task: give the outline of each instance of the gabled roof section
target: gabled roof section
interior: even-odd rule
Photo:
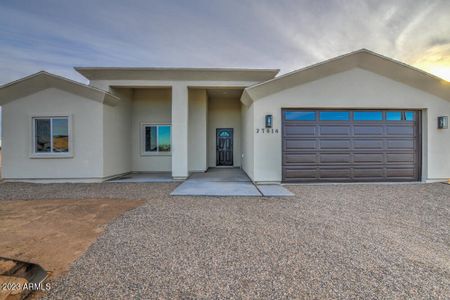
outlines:
[[[245,81],[262,82],[274,78],[280,69],[256,69],[234,68],[161,68],[157,67],[153,68],[103,67],[75,67],[75,70],[90,80],[173,80],[196,81]]]
[[[381,55],[366,49],[362,49],[332,59],[297,70],[256,85],[251,86],[245,89],[241,99],[244,104],[248,105],[261,98],[295,86],[301,85],[315,80],[358,67],[378,74],[399,82],[413,87],[450,101],[450,83],[438,77],[406,64]]]
[[[43,71],[39,72],[31,75],[1,86],[0,87],[0,105],[2,105],[15,100],[19,98],[24,97],[48,88],[57,88],[68,92],[77,95],[96,101],[113,106],[117,104],[121,99],[105,91],[56,75]]]

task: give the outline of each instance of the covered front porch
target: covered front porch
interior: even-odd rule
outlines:
[[[240,98],[243,91],[243,87],[197,87],[173,85],[169,87],[152,87],[147,86],[125,87],[113,86],[112,89],[124,102],[122,110],[127,117],[124,121],[130,124],[128,133],[123,135],[128,145],[124,159],[128,161],[130,172],[113,179],[121,181],[153,182],[175,180],[183,180],[193,173],[206,172],[208,168],[225,167],[240,168],[242,155],[241,144],[241,105]]]
[[[246,103],[241,102],[243,93],[246,88],[275,77],[279,70],[275,69],[202,68],[76,68],[84,76],[90,80],[90,86],[109,92],[120,99],[114,107],[104,107],[103,112],[103,143],[102,179],[106,180],[132,172],[170,172],[173,179],[178,180],[186,179],[191,173],[204,172],[211,167],[241,167],[252,178],[253,174],[251,141],[242,137],[252,134],[252,112]]]

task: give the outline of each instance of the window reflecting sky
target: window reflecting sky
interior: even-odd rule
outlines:
[[[320,112],[320,120],[338,120],[342,121],[349,120],[349,112],[337,111],[323,111],[325,112]]]
[[[315,116],[316,114],[315,112],[301,111],[287,111],[289,112],[285,112],[285,116],[286,120],[291,121],[311,121],[315,120]]]
[[[158,135],[159,145],[170,145],[170,140],[171,130],[170,126],[159,126],[158,132],[159,136]]]
[[[354,118],[352,118],[356,121],[379,121],[383,119],[382,114],[382,112],[377,112],[373,111],[375,112],[354,112]]]
[[[405,114],[406,120],[411,121],[415,120],[414,119],[414,112],[405,112]]]
[[[149,152],[152,151],[157,151],[157,140],[156,127],[154,126],[146,126],[145,129],[145,151]]]
[[[52,120],[53,124],[53,136],[68,136],[68,120],[66,119],[54,119]]]
[[[397,121],[401,120],[401,117],[402,113],[400,112],[387,112],[386,115],[386,120],[391,121]]]

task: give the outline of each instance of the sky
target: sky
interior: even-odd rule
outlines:
[[[361,1],[345,0],[286,1],[242,0],[169,1],[131,0],[124,1],[112,0],[71,0],[0,0],[0,85],[39,71],[44,70],[82,82],[87,83],[86,79],[73,70],[74,66],[189,67],[224,67],[279,68],[284,73],[362,48],[366,48],[425,70],[450,81],[450,0]]]

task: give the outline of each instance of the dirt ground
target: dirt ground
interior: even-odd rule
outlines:
[[[47,200],[25,201],[2,201],[0,208],[0,256],[36,263],[42,266],[45,270],[50,271],[53,278],[68,270],[70,266],[77,258],[81,256],[103,231],[107,224],[126,211],[142,205],[144,201],[133,200],[90,199],[88,200]]]

